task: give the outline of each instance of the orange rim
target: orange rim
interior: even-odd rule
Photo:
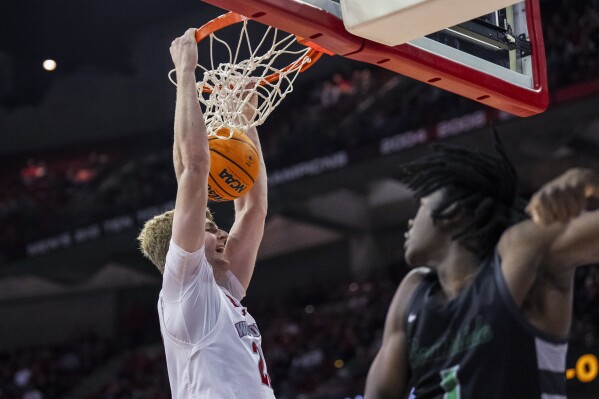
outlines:
[[[246,20],[251,20],[249,18],[233,12],[228,12],[208,22],[196,30],[195,35],[196,42],[198,43],[203,40],[211,34],[226,27]],[[285,67],[281,69],[282,73],[290,72],[299,68],[299,72],[303,72],[312,66],[323,54],[323,52],[310,47],[310,51],[306,55]],[[260,85],[277,81],[280,77],[281,72],[276,72],[267,76],[260,81]],[[208,93],[213,91],[207,87],[202,87],[202,91]],[[303,57],[307,57],[311,60],[302,65]]]

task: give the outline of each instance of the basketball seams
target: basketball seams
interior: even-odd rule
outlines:
[[[252,176],[241,166],[236,162],[231,159],[222,153],[212,148],[211,147],[210,151],[215,153],[219,155],[223,158],[227,160],[234,165],[249,177],[249,179],[253,182],[251,183],[256,183],[255,182]]]

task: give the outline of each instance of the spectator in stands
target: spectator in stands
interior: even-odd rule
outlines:
[[[567,338],[571,323],[575,269],[579,266],[599,262],[599,211],[582,213],[589,197],[599,198],[599,175],[592,170],[573,169],[550,182],[535,194],[527,208],[533,219],[519,222],[516,188],[517,176],[502,147],[497,143],[498,156],[452,147],[438,146],[433,154],[403,166],[399,178],[415,191],[420,207],[406,234],[405,260],[412,266],[427,266],[415,269],[402,281],[389,311],[383,344],[369,372],[366,388],[366,398],[405,397],[413,386],[414,396],[420,398],[450,396],[521,399],[545,396],[566,396],[565,377]]]
[[[206,205],[208,198],[207,191],[210,162],[207,133],[202,112],[197,100],[194,72],[197,64],[198,51],[192,27],[181,37],[174,40],[170,48],[177,75],[177,94],[173,159],[178,186],[175,210],[156,217],[145,224],[140,236],[141,250],[163,273],[163,282],[158,304],[161,329],[164,340],[171,390],[173,398],[235,399],[250,398],[261,399],[274,398],[271,382],[261,348],[262,337],[254,319],[240,303],[251,280],[264,227],[267,208],[267,177],[256,129],[250,127],[246,133],[255,143],[261,162],[259,175],[254,185],[248,193],[235,201],[235,219],[230,235],[217,228]],[[257,95],[253,94],[250,103],[243,111],[252,120],[250,113],[257,108]]]

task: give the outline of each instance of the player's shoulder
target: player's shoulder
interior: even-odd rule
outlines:
[[[395,294],[396,300],[401,302],[400,309],[405,309],[411,301],[411,299],[417,289],[424,280],[433,273],[432,270],[426,267],[418,267],[413,269],[404,277],[399,286]]]
[[[187,286],[194,284],[212,283],[214,280],[212,268],[205,255],[205,247],[204,245],[195,252],[187,252],[171,240],[169,248],[166,256],[164,273],[163,274],[163,288],[168,287],[178,292],[180,291],[180,285],[183,284]]]
[[[189,252],[185,250],[180,246],[171,238],[167,252],[166,259],[166,264],[174,265],[196,263],[203,263],[207,262],[205,255],[205,245],[202,245],[200,248],[193,252]]]
[[[403,325],[404,316],[406,313],[412,301],[412,299],[417,289],[424,280],[426,278],[431,275],[432,271],[431,269],[424,267],[419,267],[411,270],[402,280],[397,289],[390,308],[390,316],[396,320],[390,321],[398,327]]]
[[[403,279],[398,287],[398,291],[405,295],[409,295],[412,294],[422,281],[433,273],[431,269],[426,267],[418,267],[411,270]]]

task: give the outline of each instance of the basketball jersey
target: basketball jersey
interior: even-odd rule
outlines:
[[[421,399],[566,399],[565,371],[566,341],[551,337],[532,326],[526,319],[514,301],[504,278],[499,257],[496,253],[481,264],[481,269],[469,287],[464,290],[453,300],[443,304],[435,303],[433,295],[441,289],[436,275],[430,272],[417,288],[411,300],[405,319],[407,350],[413,398]]]
[[[167,257],[162,289],[159,296],[158,309],[166,356],[169,379],[173,399],[275,399],[261,347],[261,335],[254,319],[233,295],[225,288],[219,286],[215,281],[212,268],[205,256],[203,247],[194,253],[188,253],[171,241]]]

